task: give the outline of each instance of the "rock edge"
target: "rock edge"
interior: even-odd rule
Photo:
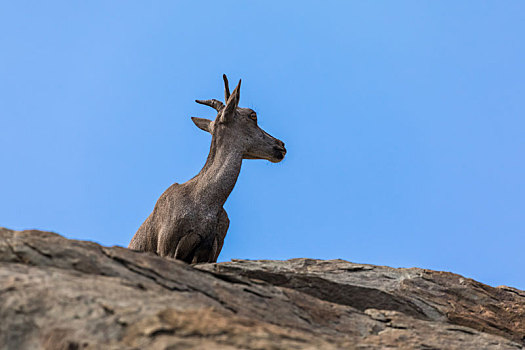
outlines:
[[[342,260],[295,259],[284,261],[260,260],[235,260],[225,263],[190,266],[178,261],[162,258],[152,254],[135,252],[119,247],[104,247],[92,242],[69,240],[55,233],[34,230],[14,231],[0,227],[0,348],[15,349],[280,349],[381,349],[387,347],[410,349],[522,349],[525,344],[525,292],[511,287],[491,287],[456,274],[415,268],[403,269],[353,263]]]

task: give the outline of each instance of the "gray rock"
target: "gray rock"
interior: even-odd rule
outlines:
[[[95,243],[66,239],[54,233],[38,231],[16,231],[0,229],[0,349],[375,349],[392,348],[415,349],[522,349],[525,342],[525,292],[509,287],[494,288],[451,273],[417,269],[401,269],[352,263],[341,260],[294,259],[286,261],[256,261],[236,260],[228,263],[191,265],[152,254],[135,252],[119,247],[103,247]]]

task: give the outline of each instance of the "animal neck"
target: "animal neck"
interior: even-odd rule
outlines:
[[[217,138],[213,137],[208,157],[204,166],[197,176],[194,177],[195,185],[195,189],[194,193],[199,202],[209,206],[223,206],[234,187],[240,172],[243,158],[242,153],[231,144],[222,144]]]

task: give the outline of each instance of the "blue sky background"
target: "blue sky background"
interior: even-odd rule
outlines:
[[[521,1],[359,1],[292,1],[271,5],[266,1],[177,2],[173,1],[90,1],[80,2],[2,1],[0,11],[0,225],[14,229],[36,228],[55,231],[68,237],[125,246],[152,209],[158,196],[173,182],[181,183],[193,177],[205,162],[211,137],[194,126],[189,116],[214,116],[211,109],[192,102],[197,98],[223,98],[221,74],[226,72],[232,82],[242,77],[241,105],[256,109],[262,128],[286,142],[288,154],[283,163],[245,160],[239,180],[225,207],[232,223],[220,258],[283,259],[296,257],[339,258],[362,263],[453,271],[492,285],[503,284],[525,289],[525,39],[525,3]]]

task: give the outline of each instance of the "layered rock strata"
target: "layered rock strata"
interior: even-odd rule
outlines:
[[[0,228],[0,349],[380,349],[387,348],[422,349],[522,349],[525,344],[525,292],[509,287],[494,288],[452,273],[418,269],[401,269],[353,263],[341,260],[292,259],[287,261],[245,260],[192,266],[148,253],[138,253],[119,247],[104,247],[92,242],[69,240],[55,233],[36,231],[14,231]]]

